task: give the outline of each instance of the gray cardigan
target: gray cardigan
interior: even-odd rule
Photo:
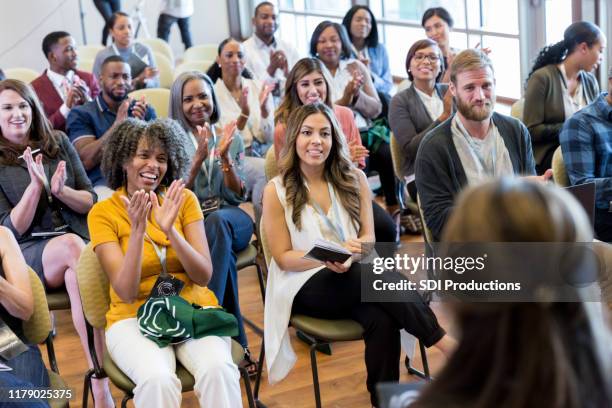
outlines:
[[[528,81],[525,96],[523,120],[532,137],[535,160],[539,165],[547,152],[559,146],[558,136],[565,120],[565,112],[563,100],[563,89],[561,85],[563,78],[562,73],[555,64],[550,64],[539,69],[532,74]],[[599,96],[599,87],[596,79],[591,73],[580,71],[579,76],[585,99],[588,105]]]
[[[8,228],[12,231],[19,243],[39,238],[30,236],[32,232],[49,230],[51,213],[44,191],[41,195],[34,217],[30,226],[23,235],[19,234],[11,222],[10,213],[21,199],[25,190],[30,182],[30,177],[25,163],[22,159],[18,165],[0,165],[0,224]],[[43,158],[43,166],[49,182],[60,161],[64,160],[66,164],[66,180],[65,185],[77,190],[84,190],[92,194],[94,204],[97,200],[97,196],[94,192],[77,152],[64,133],[58,132],[59,153],[55,159]],[[87,223],[87,215],[76,213],[58,200],[54,198],[60,208],[61,215],[72,231],[88,241],[89,237]]]
[[[451,126],[454,115],[426,135],[420,145],[415,164],[417,188],[426,223],[432,232],[435,241],[439,241],[443,229],[452,210],[455,197],[467,184],[467,180],[465,172],[452,139]],[[526,127],[518,120],[508,116],[494,113],[492,119],[505,143],[515,174],[520,175],[535,175],[535,168],[530,137]]]
[[[432,118],[426,108],[418,94],[413,83],[410,87],[398,93],[392,98],[389,110],[389,123],[394,136],[399,143],[401,148],[403,158],[402,163],[402,172],[405,177],[414,173],[414,164],[419,146],[422,140],[427,133],[441,123],[437,118]],[[435,84],[435,90],[439,97],[443,99],[448,89],[448,84]]]

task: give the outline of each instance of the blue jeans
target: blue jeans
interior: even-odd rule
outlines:
[[[192,46],[192,42],[189,24],[190,22],[190,17],[180,18],[165,14],[161,13],[158,20],[157,33],[158,38],[162,39],[168,42],[171,27],[176,21],[178,24],[182,41],[186,50]]]
[[[49,387],[49,380],[46,368],[42,359],[40,351],[36,345],[29,345],[29,350],[10,360],[4,363],[12,368],[12,371],[0,372],[0,388],[20,388]],[[37,400],[32,400],[18,406],[26,406],[34,408],[43,407],[48,407],[48,403]],[[0,408],[15,406],[15,403],[4,402],[0,402]]]
[[[207,286],[214,292],[218,299],[220,304],[237,318],[239,327],[238,340],[244,348],[248,344],[240,309],[238,290],[238,281],[236,263],[236,253],[247,247],[253,233],[253,222],[250,216],[236,206],[224,206],[206,217],[204,224],[212,261],[213,271],[212,277]]]

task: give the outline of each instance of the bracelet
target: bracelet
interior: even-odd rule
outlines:
[[[228,172],[234,167],[234,163],[232,162],[228,162],[230,163],[222,163],[222,164],[221,168],[223,172]]]
[[[239,116],[240,117],[242,117],[248,120],[249,116],[249,115],[244,114],[246,113],[241,112]]]

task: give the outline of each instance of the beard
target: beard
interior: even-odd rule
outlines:
[[[120,95],[118,95],[112,92],[112,90],[108,92],[106,92],[106,96],[107,94],[109,98],[116,102],[121,102],[127,98],[130,91],[129,88],[126,92]]]
[[[488,119],[491,117],[494,110],[495,102],[495,96],[490,99],[485,99],[485,104],[481,107],[473,106],[463,100],[459,97],[455,97],[456,101],[457,109],[466,119],[474,121],[483,121]]]

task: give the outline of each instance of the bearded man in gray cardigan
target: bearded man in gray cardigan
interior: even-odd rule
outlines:
[[[435,241],[439,241],[445,224],[452,210],[456,196],[467,185],[478,184],[493,177],[514,176],[531,176],[535,179],[545,181],[553,175],[550,169],[542,176],[535,176],[535,167],[530,138],[527,128],[517,119],[494,112],[495,98],[495,83],[493,66],[488,56],[478,50],[468,49],[458,54],[451,65],[451,82],[449,88],[455,98],[457,112],[426,135],[419,148],[415,163],[417,189],[426,224],[431,231]]]

